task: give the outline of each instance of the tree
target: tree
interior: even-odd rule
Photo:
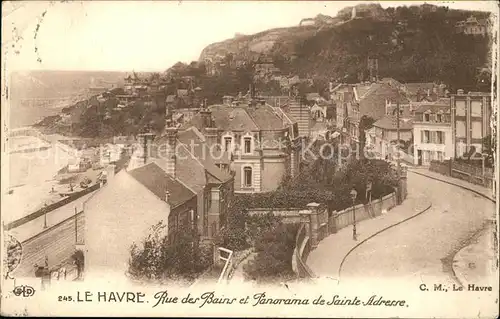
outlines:
[[[161,222],[151,228],[151,232],[143,241],[141,245],[133,244],[130,249],[129,267],[128,271],[132,278],[147,281],[152,280],[160,282],[166,280],[176,279],[193,280],[196,276],[210,265],[212,260],[211,249],[201,249],[199,245],[199,237],[194,230],[190,228],[178,231],[170,240],[165,234],[165,230],[166,226]]]

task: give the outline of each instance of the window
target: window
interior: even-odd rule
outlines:
[[[465,116],[465,113],[466,105],[465,101],[456,101],[455,106],[456,104],[456,115],[459,116]]]
[[[443,122],[443,115],[441,114],[437,114],[436,121],[440,123]]]
[[[445,144],[445,132],[441,131],[437,131],[437,143],[440,144]]]
[[[482,123],[478,121],[473,121],[471,122],[472,134],[472,138],[476,139],[480,139],[483,137],[482,132]]]
[[[244,140],[244,152],[248,154],[249,153],[251,153],[251,138],[249,137],[245,137]]]
[[[425,130],[423,131],[422,132],[422,140],[421,138],[422,143],[429,143],[430,141],[430,131],[426,130]]]
[[[465,138],[466,136],[466,131],[465,122],[463,121],[457,121],[456,124],[456,136],[460,138]]]
[[[230,137],[225,137],[224,140],[224,150],[228,152],[232,149],[231,148],[232,138]]]
[[[430,120],[430,114],[426,113],[425,115],[424,113],[424,120],[425,122],[429,122]]]
[[[471,104],[471,116],[477,117],[481,117],[482,106],[482,102],[480,101],[472,101]]]
[[[252,168],[250,167],[245,167],[244,170],[244,177],[243,175],[244,185],[246,187],[251,187],[252,185]]]

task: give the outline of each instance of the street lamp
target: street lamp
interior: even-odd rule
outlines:
[[[355,202],[357,195],[357,191],[353,188],[350,193],[353,203],[353,240],[357,241],[356,224],[356,215],[355,206]]]

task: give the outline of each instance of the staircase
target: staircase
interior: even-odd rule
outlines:
[[[289,112],[292,117],[297,121],[299,133],[300,136],[309,136],[310,132],[310,115],[308,107],[306,105],[302,105],[300,102],[292,101],[289,106]]]

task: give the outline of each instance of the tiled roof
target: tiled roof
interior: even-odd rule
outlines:
[[[378,120],[373,124],[373,126],[389,130],[397,130],[396,117],[388,115],[385,115],[385,116]],[[400,121],[400,130],[411,130],[413,127],[413,120],[411,119],[405,119],[401,118]]]
[[[417,113],[421,113],[425,112],[429,110],[434,113],[435,113],[439,111],[443,111],[445,113],[450,113],[450,105],[448,104],[425,104],[420,106],[413,112]]]
[[[371,117],[375,119],[380,119],[383,114],[385,114],[385,104],[387,100],[394,101],[399,98],[400,103],[406,104],[410,102],[400,94],[396,88],[394,88],[387,84],[383,83],[373,83],[370,87],[359,99],[359,104],[360,116],[366,115]]]
[[[419,91],[420,90],[422,92],[427,93],[427,89],[428,91],[429,89],[432,94],[432,91],[435,86],[435,84],[431,82],[426,82],[428,83],[406,83],[405,86],[408,93],[408,94],[412,95],[416,95]]]
[[[128,172],[131,176],[162,200],[166,200],[166,192],[169,192],[168,204],[175,206],[182,204],[195,196],[195,194],[181,183],[169,175],[155,163],[150,163]]]
[[[246,109],[247,112],[253,120],[257,127],[261,130],[277,130],[283,128],[283,122],[278,116],[272,109],[270,105],[258,105],[255,107],[251,107]]]
[[[218,168],[215,164],[215,160],[211,157],[208,148],[203,153],[203,146],[206,146],[204,138],[201,132],[195,127],[192,127],[187,130],[180,132],[178,136],[180,142],[187,146],[190,146],[192,140],[195,145],[199,145],[201,147],[194,147],[191,152],[191,148],[189,151],[199,162],[203,166],[206,171],[217,179],[219,183],[225,182],[232,178],[232,176]],[[180,162],[178,165],[182,165]]]

